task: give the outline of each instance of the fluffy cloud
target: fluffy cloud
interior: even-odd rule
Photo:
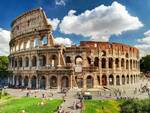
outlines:
[[[58,37],[54,39],[55,43],[60,45],[63,44],[66,46],[71,46],[72,45],[72,41],[68,38]]]
[[[67,16],[65,16],[60,24],[60,31],[66,34],[74,34],[81,35],[85,37],[89,37],[92,39],[90,40],[108,41],[111,35],[119,35],[123,32],[131,30],[135,30],[143,26],[143,25],[139,20],[138,18],[130,15],[126,9],[126,7],[121,4],[117,2],[113,2],[110,6],[101,5],[91,10],[87,10],[79,15],[75,15],[76,11],[75,10],[71,10],[69,11]]]
[[[57,5],[61,5],[65,6],[66,4],[66,0],[55,0],[55,4]]]
[[[0,55],[8,55],[9,53],[9,45],[10,35],[10,31],[5,30],[1,28],[0,29],[0,40],[1,38],[0,45]]]
[[[138,48],[139,48],[141,56],[146,56],[144,55],[150,54],[150,30],[144,33],[144,38],[138,39],[137,38],[137,42],[138,42],[140,43],[134,46]]]
[[[57,18],[51,19],[49,17],[48,21],[52,26],[53,30],[56,30],[60,22],[61,21]]]

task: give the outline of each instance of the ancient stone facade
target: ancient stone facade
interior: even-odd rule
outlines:
[[[118,86],[123,85],[134,84],[138,79],[138,75],[140,74],[139,61],[139,51],[137,48],[129,46],[124,44],[104,42],[85,41],[81,42],[79,46],[73,45],[71,47],[67,47],[60,45],[55,44],[52,34],[52,26],[48,23],[46,15],[42,9],[34,9],[34,10],[27,12],[20,16],[15,19],[12,23],[11,28],[12,26],[10,45],[10,53],[9,58],[10,62],[9,69],[13,71],[13,77],[11,83],[15,86],[21,86],[30,88],[34,89],[39,88],[43,89],[58,88],[73,88],[75,87],[88,89],[91,88],[99,88],[102,86]]]

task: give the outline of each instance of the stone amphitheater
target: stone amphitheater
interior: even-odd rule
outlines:
[[[85,41],[81,41],[79,45],[72,45],[71,47],[67,47],[64,45],[60,45],[56,44],[52,35],[52,25],[48,21],[47,16],[41,8],[31,10],[19,16],[12,22],[11,27],[11,38],[10,42],[9,69],[13,72],[13,76],[9,78],[9,82],[15,87],[21,87],[33,89],[59,89],[66,88],[70,89],[74,88],[85,89],[94,89],[104,87],[129,85],[134,84],[138,82],[140,73],[139,60],[139,50],[136,48],[128,45],[112,42],[113,43],[107,42]]]

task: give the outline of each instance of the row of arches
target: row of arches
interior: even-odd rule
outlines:
[[[62,88],[65,87],[66,87],[66,88],[70,86],[69,83],[70,83],[69,81],[69,77],[65,76],[62,77],[60,81],[57,80],[59,79],[55,76],[51,76],[48,81],[48,82],[47,84],[47,79],[49,79],[44,76],[39,77],[39,78],[35,76],[33,76],[30,78],[27,76],[24,77],[20,76],[14,76],[14,81],[13,85],[21,87],[31,88],[34,89],[38,88],[42,89],[51,88],[57,88],[59,83],[58,82],[61,82],[61,86]],[[49,87],[46,86],[48,85]]]

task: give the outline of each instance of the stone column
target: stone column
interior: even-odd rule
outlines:
[[[113,58],[113,70],[116,70],[115,58]]]
[[[24,86],[24,79],[26,79],[22,77],[22,86]]]
[[[58,54],[58,65],[56,66],[61,67],[60,60],[61,56],[59,51]]]
[[[84,74],[83,77],[83,89],[86,89],[86,78]]]
[[[50,89],[49,76],[47,74],[46,81],[46,89]]]
[[[73,87],[73,81],[72,83],[73,79],[73,75],[71,75],[70,78],[70,89],[74,88]]]
[[[38,55],[37,56],[37,69],[39,69],[40,61],[39,62],[40,59]]]
[[[109,83],[109,75],[107,73],[106,77],[107,75],[107,86],[111,85]]]
[[[119,68],[117,69],[121,70],[121,58],[119,58]]]
[[[28,85],[29,88],[31,88],[31,78],[29,78]]]
[[[13,74],[13,81],[12,85],[15,85],[15,76]]]
[[[57,89],[59,93],[61,90],[61,79],[60,75],[58,76],[57,74]]]
[[[109,69],[109,62],[107,57],[106,60],[106,69]]]
[[[116,86],[116,77],[117,76],[113,75],[114,79],[114,86]]]
[[[94,85],[93,83],[95,89],[96,87],[97,89],[98,84],[98,80],[96,75],[94,75],[93,80]]]
[[[120,76],[120,85],[122,85],[122,75],[118,75]]]
[[[16,86],[18,86],[19,85],[18,76],[16,78]]]
[[[39,86],[39,78],[37,76],[36,81],[36,87],[38,90]]]

